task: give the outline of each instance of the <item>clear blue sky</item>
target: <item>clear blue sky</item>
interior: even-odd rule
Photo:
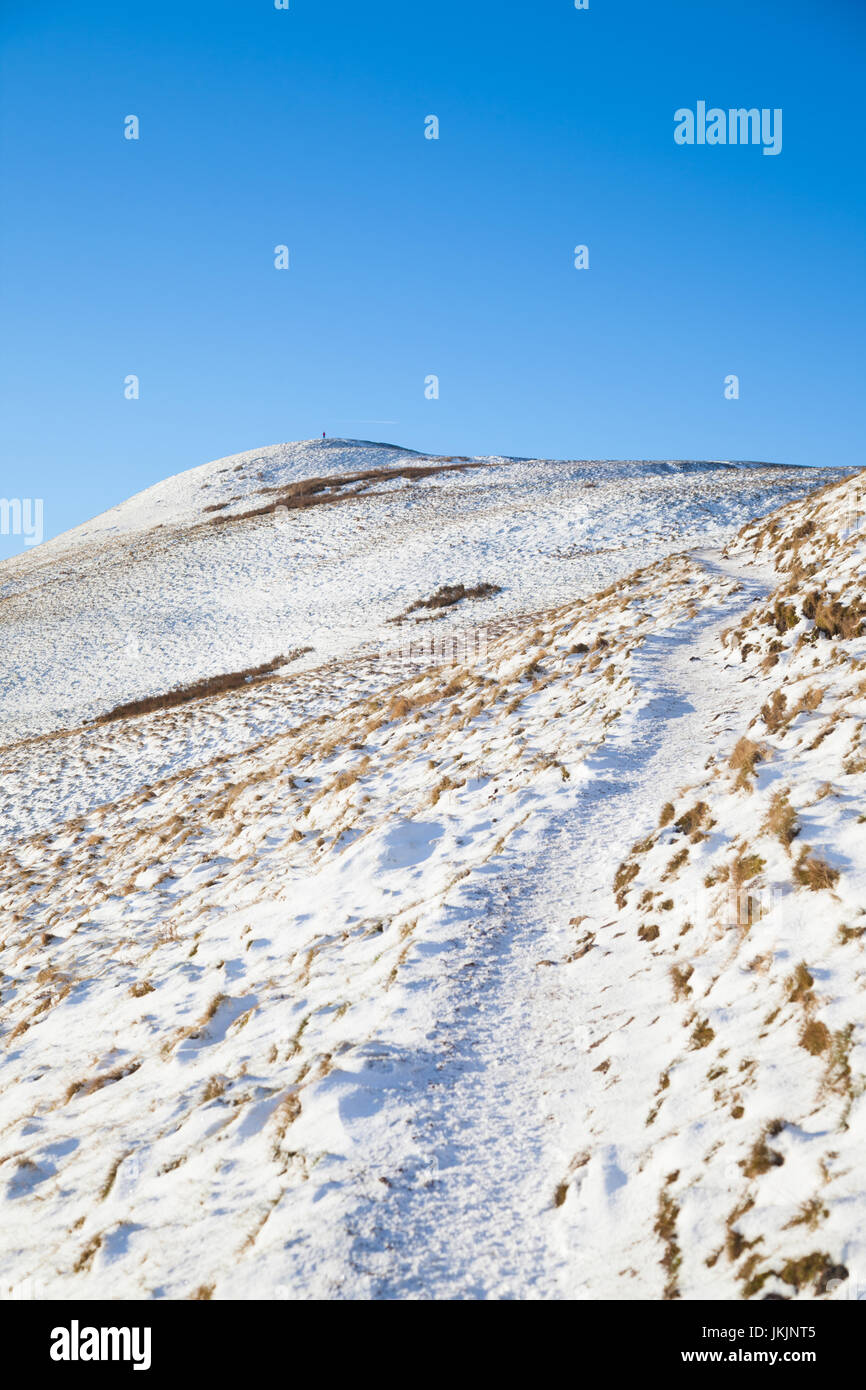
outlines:
[[[863,465],[864,183],[866,8],[862,0],[594,0],[581,12],[568,0],[295,0],[282,12],[270,0],[6,1],[1,6],[0,189],[2,193],[2,497],[44,497],[46,535],[56,534],[167,475],[224,454],[321,433],[390,440],[430,451],[576,457],[736,457],[813,464]],[[783,108],[783,151],[774,158],[753,147],[677,147],[673,111],[701,100],[722,107]],[[274,270],[274,245],[290,246],[291,269]],[[590,246],[590,270],[573,269],[575,244]],[[127,114],[141,118],[140,141],[122,138]],[[740,376],[740,400],[723,399],[726,374]],[[123,399],[127,374],[140,377],[140,400]],[[440,140],[424,139],[426,115],[440,117]],[[426,375],[439,375],[440,399],[424,399]],[[22,549],[20,537],[0,537],[0,555]]]

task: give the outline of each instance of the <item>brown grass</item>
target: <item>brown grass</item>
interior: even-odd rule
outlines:
[[[435,806],[444,792],[453,788],[457,785],[447,774],[433,788],[430,795],[430,805]]]
[[[617,907],[623,908],[629,886],[639,872],[639,865],[635,863],[623,862],[616,871],[613,885]]]
[[[811,853],[811,846],[804,845],[792,872],[796,883],[813,891],[831,890],[840,878],[840,871],[832,867],[819,857]]]
[[[73,1266],[73,1273],[80,1273],[88,1270],[95,1256],[102,1244],[102,1240],[101,1236],[97,1235],[90,1240],[82,1250],[78,1258]]]
[[[786,981],[786,988],[789,994],[789,1000],[793,1003],[801,1003],[807,1006],[813,1003],[814,999],[811,992],[814,985],[814,979],[805,963],[801,961],[796,967],[793,973]]]
[[[92,1094],[110,1084],[117,1082],[134,1073],[140,1068],[141,1063],[136,1061],[114,1068],[109,1071],[98,1073],[91,1078],[73,1083],[68,1087],[65,1096],[67,1102],[77,1095],[85,1096]]]
[[[713,1041],[715,1034],[708,1021],[706,1019],[698,1021],[694,1028],[691,1036],[689,1045],[692,1050],[700,1050],[707,1046]]]
[[[706,802],[700,801],[675,821],[675,828],[683,833],[691,835],[701,827],[709,812]]]
[[[331,792],[338,792],[346,789],[358,781],[361,769],[357,768],[347,769],[339,773],[328,790]]]
[[[731,883],[737,887],[757,876],[765,866],[765,860],[755,853],[744,855],[740,855],[731,866]]]
[[[805,1025],[799,1040],[799,1045],[812,1055],[817,1056],[826,1051],[831,1044],[831,1035],[826,1025],[819,1020],[812,1020]]]
[[[828,1282],[833,1277],[843,1279],[848,1277],[848,1271],[842,1266],[835,1266],[827,1252],[814,1252],[797,1260],[788,1260],[778,1273],[778,1277],[782,1282],[791,1286],[797,1291],[809,1284],[814,1284],[816,1293],[824,1293]]]
[[[693,973],[693,965],[681,967],[675,965],[669,968],[674,990],[674,1000],[678,1002],[687,999],[692,993],[689,981]]]
[[[218,993],[213,997],[201,1019],[198,1026],[201,1027],[210,1022],[223,1002],[226,1000],[227,996],[223,993]]]
[[[403,718],[413,710],[413,704],[405,696],[397,696],[392,699],[387,711],[387,719]]]
[[[780,1134],[785,1127],[785,1122],[780,1119],[770,1123],[753,1146],[748,1157],[740,1163],[746,1178],[753,1178],[763,1175],[772,1168],[784,1165],[784,1159],[782,1155],[769,1147],[768,1140],[774,1138]]]
[[[787,1222],[783,1229],[792,1229],[802,1225],[811,1230],[816,1229],[820,1222],[827,1219],[829,1215],[829,1209],[817,1198],[812,1198],[802,1203],[796,1215]]]
[[[807,596],[802,605],[803,616],[814,621],[816,631],[826,638],[838,638],[849,640],[862,635],[866,616],[866,606],[858,595],[847,605],[816,590]]]
[[[777,632],[781,635],[798,624],[799,618],[794,607],[777,600],[773,609],[767,616],[767,620],[775,626]]]
[[[800,831],[796,813],[789,801],[787,791],[779,791],[773,795],[768,813],[763,826],[764,830],[775,837],[788,848]]]
[[[756,764],[763,760],[765,753],[761,746],[744,736],[737,741],[729,760],[729,767],[738,774],[734,785],[738,788],[751,790],[750,776],[756,775]]]
[[[372,482],[405,478],[411,481],[425,478],[449,471],[462,471],[468,468],[478,468],[484,465],[466,460],[387,468],[376,468],[341,474],[303,479],[286,486],[270,486],[259,489],[261,495],[271,494],[271,500],[263,505],[227,516],[214,515],[205,525],[227,524],[272,513],[280,506],[288,510],[302,510],[318,505],[338,503],[363,495],[372,496],[365,485]]]
[[[665,1247],[665,1252],[660,1262],[667,1275],[663,1296],[663,1300],[674,1300],[680,1297],[677,1282],[677,1276],[682,1257],[676,1238],[676,1225],[679,1214],[678,1205],[667,1190],[679,1176],[678,1171],[668,1175],[664,1187],[660,1193],[654,1229],[655,1234],[661,1239]]]
[[[662,876],[663,881],[668,879],[677,875],[680,869],[687,859],[689,854],[688,848],[686,847],[676,853],[672,858]]]
[[[99,1194],[100,1200],[105,1200],[112,1190],[116,1177],[118,1171],[122,1163],[131,1151],[128,1150],[118,1156],[112,1164],[107,1175]]]
[[[453,606],[465,599],[483,599],[501,592],[501,586],[486,582],[467,588],[463,583],[442,585],[430,598],[418,600],[412,604],[397,617],[388,621],[395,622],[400,621],[419,609],[439,610]]]
[[[782,690],[776,690],[768,702],[764,704],[761,710],[761,716],[769,732],[773,733],[784,727],[788,717],[786,713],[787,698]]]
[[[203,698],[235,689],[271,675],[278,669],[293,659],[292,655],[276,657],[271,661],[258,666],[203,679],[159,694],[123,703],[96,717],[92,723],[101,724],[120,719],[172,708]]]
[[[792,719],[798,714],[803,711],[814,712],[820,704],[823,697],[823,689],[817,687],[810,687],[798,700],[796,704],[792,709],[790,717]]]

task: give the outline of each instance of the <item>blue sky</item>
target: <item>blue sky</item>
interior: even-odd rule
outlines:
[[[860,0],[594,1],[582,12],[569,0],[437,0],[293,0],[287,12],[267,0],[147,0],[142,4],[8,0],[0,8],[0,145],[2,316],[2,496],[44,498],[46,536],[58,533],[170,474],[225,454],[322,433],[388,440],[435,452],[581,457],[723,457],[853,466],[864,464],[864,63],[866,8]],[[768,158],[759,147],[678,147],[672,138],[676,108],[717,105],[783,109],[783,152]],[[590,269],[574,270],[573,247],[589,245]],[[290,246],[291,269],[274,269],[275,245]],[[140,140],[122,138],[127,114],[140,117]],[[440,140],[424,139],[426,115],[440,117]],[[140,399],[123,398],[127,374],[140,377]],[[740,399],[724,399],[724,378],[739,376]],[[21,537],[0,537],[0,555],[21,550]],[[439,400],[424,398],[427,375],[439,376]]]

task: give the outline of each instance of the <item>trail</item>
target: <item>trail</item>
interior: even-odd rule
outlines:
[[[401,1078],[388,1089],[387,1113],[368,1136],[361,1125],[355,1138],[369,1152],[371,1173],[387,1158],[380,1136],[392,1147],[404,1135],[403,1160],[376,1200],[359,1203],[350,1221],[351,1269],[340,1290],[343,1297],[472,1299],[660,1296],[662,1277],[653,1266],[624,1281],[618,1261],[627,1259],[627,1241],[651,1219],[633,1210],[629,1190],[630,1154],[607,1127],[594,1143],[589,1102],[606,1080],[594,1074],[601,1015],[626,1020],[638,1007],[650,1023],[656,997],[669,997],[662,964],[624,940],[607,961],[596,951],[566,963],[583,931],[602,928],[612,916],[611,874],[632,843],[655,825],[660,806],[698,776],[714,743],[739,729],[750,695],[739,668],[711,658],[719,633],[767,591],[765,582],[708,552],[698,553],[705,568],[737,574],[743,587],[724,606],[683,621],[666,636],[649,636],[635,657],[635,678],[645,697],[636,715],[622,719],[589,763],[596,776],[576,792],[567,812],[551,817],[532,843],[511,844],[484,887],[476,890],[469,914],[457,908],[447,966],[440,958],[436,1016],[423,1050],[371,1060]],[[629,1057],[615,1103],[626,1127],[651,1093],[653,1075],[639,1053]]]
[[[164,547],[158,508],[177,532],[172,488],[128,509],[136,554],[155,535],[154,565],[129,573],[171,639],[158,653],[132,620],[129,593],[105,600],[102,562],[118,516],[7,576],[4,615],[38,627],[52,674],[13,673],[27,691],[75,690],[75,729],[5,748],[0,867],[3,1067],[0,1077],[0,1293],[33,1287],[57,1298],[719,1298],[816,1293],[828,1272],[863,1260],[850,1221],[863,1110],[863,800],[862,551],[851,525],[857,485],[826,489],[753,524],[746,519],[816,481],[713,467],[508,463],[491,486],[436,484],[301,513],[295,548],[329,546],[329,583],[320,591],[315,566],[297,574],[298,601],[259,649],[237,621],[222,648],[198,621],[195,573],[238,619],[235,597],[286,584],[286,550],[272,523],[228,525],[222,509],[312,476],[307,446],[285,446],[265,471],[230,461],[188,479],[188,544]],[[145,716],[76,727],[108,705],[306,646],[317,648],[279,679]],[[389,620],[456,580],[499,584],[495,596],[435,620],[438,646],[406,661]],[[827,642],[796,591],[783,621],[755,596],[776,589],[793,560],[838,600],[847,638]],[[756,719],[760,758],[734,776],[729,751]],[[86,610],[110,629],[112,646],[76,623],[66,651],[57,625]],[[355,633],[345,650],[318,641],[336,611]],[[27,597],[54,555],[56,581],[48,607]],[[145,665],[125,684],[130,633]],[[451,630],[485,636],[456,658]],[[708,549],[726,540],[742,567]],[[375,536],[362,578],[355,556]]]

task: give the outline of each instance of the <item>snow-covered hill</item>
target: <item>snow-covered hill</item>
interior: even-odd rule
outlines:
[[[1,570],[8,632],[33,623],[23,716],[5,687],[0,879],[0,1285],[52,1297],[847,1297],[866,1277],[866,1191],[857,1170],[863,1140],[864,710],[861,485],[798,472],[754,466],[430,459],[385,447],[328,441],[261,451],[184,474]],[[232,689],[166,701],[171,687],[263,666]],[[145,657],[136,668],[118,652],[133,630]],[[145,697],[154,707],[110,717],[115,705]]]
[[[216,461],[162,482],[92,521],[0,566],[0,620],[7,657],[0,680],[0,743],[79,724],[117,705],[221,673],[262,666],[282,656],[305,671],[361,650],[377,651],[393,639],[392,618],[449,583],[494,583],[501,590],[484,607],[484,618],[538,609],[603,586],[644,560],[701,540],[717,544],[742,522],[822,481],[799,469],[698,463],[588,463],[536,460],[432,458],[394,447],[341,439],[276,446]]]

